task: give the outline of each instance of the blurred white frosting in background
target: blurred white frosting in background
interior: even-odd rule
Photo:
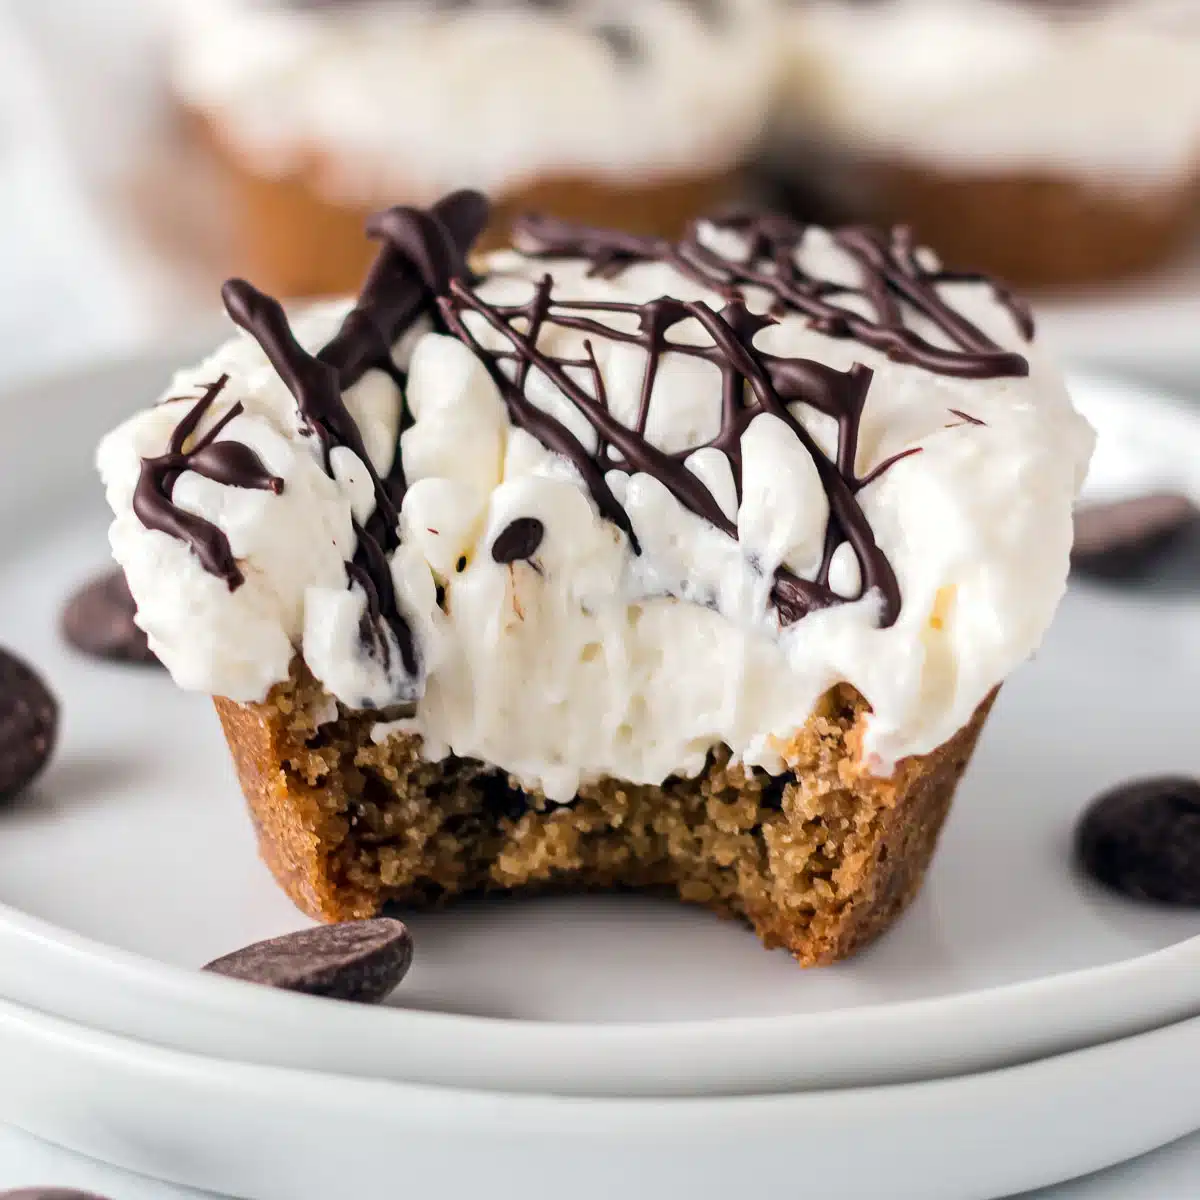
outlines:
[[[1125,187],[1192,176],[1200,153],[1200,4],[1193,0],[1094,0],[1090,3],[1018,3],[1011,0],[892,0],[888,3],[806,0],[785,27],[791,34],[796,55],[793,78],[801,129],[844,149],[962,171],[1044,170]]]
[[[454,187],[475,186],[498,195],[549,179],[609,180],[619,185],[734,170],[753,149],[768,119],[774,82],[773,11],[761,0],[613,0],[368,3],[281,3],[258,0],[172,0],[172,88],[179,101],[212,125],[223,143],[267,177],[303,169],[323,196],[336,202],[370,206],[392,190],[425,202]]]

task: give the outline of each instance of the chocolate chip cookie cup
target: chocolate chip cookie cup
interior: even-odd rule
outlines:
[[[1200,224],[1200,25],[1195,7],[1147,0],[1061,5],[992,0],[966,6],[954,0],[892,0],[867,6],[846,0],[819,0],[783,10],[781,42],[792,49],[777,130],[775,162],[784,175],[796,170],[845,219],[904,221],[936,246],[948,264],[985,270],[1021,287],[1059,287],[1105,283],[1160,267],[1182,251]]]
[[[528,208],[645,233],[678,235],[688,220],[736,196],[741,165],[750,157],[766,120],[772,75],[769,23],[757,0],[579,0],[553,5],[492,0],[465,5],[379,0],[339,5],[326,0],[186,0],[175,23],[172,85],[196,142],[206,150],[233,203],[237,243],[232,267],[283,296],[336,294],[358,286],[373,253],[360,235],[367,213],[391,203],[428,204],[445,190],[467,184],[486,188],[493,197],[493,226],[482,245],[503,243],[514,216]]]
[[[817,229],[770,216],[699,220],[679,242],[531,217],[518,222],[512,249],[476,258],[471,251],[489,215],[480,194],[454,193],[427,211],[392,209],[370,222],[382,249],[361,296],[288,319],[279,303],[240,279],[225,285],[225,308],[243,334],[173,381],[164,399],[107,436],[98,457],[115,517],[110,536],[153,650],[182,685],[213,694],[269,868],[299,907],[325,921],[370,917],[386,904],[442,905],[465,893],[655,887],[749,923],[767,946],[784,946],[804,965],[843,959],[887,928],[916,893],[998,687],[1038,644],[1066,585],[1073,507],[1093,441],[1020,304],[984,277],[950,274],[902,233]]]

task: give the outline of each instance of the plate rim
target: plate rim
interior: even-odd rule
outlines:
[[[317,1177],[324,1145],[336,1156],[360,1155],[372,1132],[389,1131],[392,1137],[369,1157],[393,1164],[397,1146],[419,1151],[442,1179],[449,1136],[471,1170],[488,1173],[501,1138],[507,1166],[542,1151],[547,1133],[575,1160],[604,1146],[609,1161],[627,1152],[643,1173],[649,1156],[711,1183],[706,1171],[745,1173],[748,1148],[760,1170],[765,1153],[791,1168],[797,1141],[858,1146],[852,1191],[861,1197],[882,1157],[884,1173],[907,1166],[905,1195],[937,1200],[967,1194],[991,1198],[1044,1186],[1115,1165],[1194,1132],[1200,1125],[1200,1082],[1177,1090],[1160,1086],[1186,1054],[1180,1047],[1200,1046],[1200,1018],[1012,1068],[910,1084],[764,1096],[677,1098],[589,1098],[487,1093],[220,1062],[97,1031],[0,1001],[0,1045],[18,1068],[0,1080],[0,1113],[24,1130],[106,1162],[174,1182],[256,1197],[287,1195],[272,1181],[279,1159],[263,1152],[253,1121],[263,1122],[270,1142],[296,1145],[304,1170]],[[295,1139],[299,1116],[318,1112],[367,1129],[367,1137]],[[1104,1139],[1080,1107],[1098,1091],[1110,1105],[1135,1106],[1139,1123],[1124,1121]],[[1001,1112],[1039,1134],[1036,1166],[994,1133]],[[911,1173],[922,1165],[941,1171],[947,1138],[975,1150],[937,1182]],[[226,1152],[213,1157],[210,1122],[187,1121],[185,1113],[205,1108],[240,1136],[216,1139]],[[179,1132],[180,1125],[204,1140],[204,1153]],[[63,1094],[54,1077],[85,1083]],[[529,1194],[549,1194],[544,1172]],[[845,1154],[823,1156],[844,1173]],[[117,1095],[118,1119],[101,1097]],[[130,1113],[137,1111],[137,1135],[129,1136]],[[102,1103],[106,1119],[94,1119]]]
[[[407,1083],[490,1091],[626,1098],[713,1097],[903,1084],[1002,1069],[1144,1033],[1200,1015],[1200,936],[1118,962],[963,993],[808,1013],[611,1023],[535,1020],[388,1007],[367,1007],[279,991],[183,968],[96,941],[0,904],[0,998],[118,1036],[139,1037],[168,1049],[239,1062]],[[358,1071],[330,1057],[355,1045],[365,1048]],[[847,1044],[855,1046],[855,1062],[847,1069],[843,1052]],[[102,1003],[110,1018],[98,1025],[94,1013]],[[200,1048],[215,1036],[225,1049]]]

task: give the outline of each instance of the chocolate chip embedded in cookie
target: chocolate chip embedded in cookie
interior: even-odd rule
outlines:
[[[116,568],[87,583],[71,597],[63,613],[61,625],[63,635],[70,645],[88,655],[107,660],[144,665],[158,665],[158,660],[149,647],[146,635],[135,623],[136,606],[122,570]]]
[[[403,979],[411,964],[413,953],[412,937],[404,923],[387,917],[318,927],[258,943],[208,964],[204,969],[233,978],[281,989],[363,1003],[383,1001]]]
[[[1091,505],[1078,510],[1074,517],[1075,536],[1071,559],[1072,567],[1082,574],[1105,579],[1127,579],[1143,573],[1191,527],[1197,524],[1200,514],[1186,497],[1176,494],[1153,494],[1103,504]]]
[[[58,726],[58,703],[39,675],[23,661],[10,653],[0,650],[0,802],[16,795],[32,782],[45,766],[54,748]]]
[[[1085,813],[1077,831],[1077,854],[1086,872],[1107,886],[1135,898],[1188,906],[1200,906],[1200,781],[1185,777],[1166,776],[1127,783],[1100,796]]]

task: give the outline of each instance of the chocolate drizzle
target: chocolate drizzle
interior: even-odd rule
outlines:
[[[239,401],[189,450],[186,444],[229,381],[222,375],[194,404],[174,430],[166,455],[143,459],[133,499],[133,510],[145,528],[163,532],[189,545],[207,572],[224,580],[232,592],[242,585],[244,578],[224,532],[214,524],[173,504],[173,489],[181,473],[188,471],[229,486],[282,493],[283,480],[269,472],[253,450],[234,440],[215,440],[244,409]]]
[[[372,481],[377,506],[365,527],[355,524],[357,550],[347,569],[350,580],[362,588],[368,602],[361,631],[365,647],[389,670],[392,652],[380,626],[385,624],[395,637],[407,675],[415,676],[419,668],[412,632],[398,608],[388,557],[399,546],[398,511],[406,487],[398,447],[388,477],[380,477],[366,450],[357,424],[344,403],[343,393],[373,369],[381,369],[402,383],[392,358],[392,346],[432,305],[433,298],[448,287],[452,279],[469,276],[465,255],[487,222],[488,202],[476,192],[455,192],[428,211],[397,207],[373,217],[367,233],[385,244],[364,285],[357,305],[346,317],[336,337],[315,355],[309,354],[294,337],[281,304],[242,280],[228,280],[222,294],[229,317],[254,337],[293,396],[307,429],[320,440],[325,470],[332,475],[331,453],[344,446],[362,462]]]
[[[398,515],[406,485],[398,447],[387,475],[378,474],[343,395],[370,370],[382,370],[403,386],[391,349],[421,319],[460,340],[481,362],[499,389],[513,424],[574,464],[602,514],[625,533],[635,554],[642,553],[630,517],[607,480],[610,472],[650,474],[665,486],[681,506],[736,541],[738,525],[686,461],[703,447],[718,450],[728,461],[739,505],[743,497],[742,438],[757,416],[775,416],[811,457],[829,502],[821,564],[811,580],[779,567],[769,591],[783,625],[817,610],[879,593],[881,624],[894,624],[902,603],[897,579],[860,506],[859,494],[919,446],[895,455],[861,476],[857,469],[861,419],[874,373],[862,363],[843,371],[811,359],[779,357],[755,346],[756,335],[786,315],[800,315],[825,336],[856,341],[898,362],[952,377],[979,379],[1028,375],[1028,360],[999,346],[941,296],[942,285],[986,280],[932,268],[903,229],[888,236],[854,227],[830,235],[859,271],[859,284],[811,276],[796,260],[807,227],[772,216],[735,216],[714,224],[745,239],[744,257],[727,259],[705,243],[698,224],[680,243],[574,226],[546,217],[519,221],[514,242],[529,258],[583,258],[593,276],[612,278],[636,263],[664,262],[718,296],[721,305],[663,296],[639,304],[558,297],[550,273],[534,284],[532,298],[522,304],[490,304],[480,295],[466,258],[488,219],[488,202],[476,192],[458,192],[426,211],[396,207],[371,219],[367,232],[384,244],[358,301],[333,340],[314,355],[296,341],[281,305],[240,279],[227,282],[223,294],[230,317],[254,337],[294,397],[305,430],[319,442],[324,469],[334,474],[333,451],[345,447],[361,461],[372,481],[376,506],[365,526],[354,525],[358,545],[346,573],[368,598],[361,634],[369,654],[390,669],[392,634],[410,678],[419,672],[417,649],[397,603],[388,560],[399,544]],[[167,455],[144,461],[133,508],[144,524],[187,541],[207,569],[235,588],[243,579],[221,530],[171,504],[171,489],[180,472],[189,469],[234,486],[283,489],[248,447],[215,438],[242,409],[236,406],[188,453],[183,447],[226,382],[224,378],[207,391],[178,426]],[[646,436],[656,381],[665,354],[698,358],[716,367],[722,378],[720,432],[705,445],[667,453]],[[596,338],[636,346],[647,355],[636,420],[628,426],[613,414],[594,344]],[[566,424],[528,398],[532,372],[541,372],[590,424],[598,444],[591,452]],[[514,563],[536,554],[546,530],[532,517],[513,520],[491,547],[496,563]],[[858,595],[840,596],[829,584],[835,555],[849,544],[861,570]],[[837,447],[827,455],[792,409],[806,405],[837,423]],[[548,326],[576,332],[583,343],[575,357],[557,357],[538,345]],[[996,296],[1028,339],[1034,330],[1026,310],[997,287]],[[697,323],[707,336],[700,345],[671,336],[684,323]],[[751,288],[767,293],[769,313],[754,313],[746,300]],[[484,325],[502,338],[501,349],[486,348],[479,336]],[[965,412],[948,410],[965,424],[983,425]]]
[[[740,299],[746,287],[762,288],[772,296],[774,314],[795,313],[808,317],[812,328],[828,337],[852,339],[887,355],[889,359],[944,375],[977,379],[1028,375],[1030,365],[1023,355],[1004,350],[942,298],[937,289],[947,284],[990,283],[999,302],[1006,307],[1026,340],[1035,334],[1030,311],[1001,287],[979,275],[930,269],[922,264],[910,231],[899,227],[889,234],[857,226],[831,232],[834,242],[858,267],[863,281],[857,286],[809,275],[797,262],[797,252],[808,230],[804,225],[776,214],[734,215],[712,223],[716,228],[740,234],[747,242],[746,255],[740,262],[720,255],[704,244],[696,224],[679,244],[662,239],[582,227],[548,217],[524,217],[514,227],[514,244],[527,256],[538,258],[572,257],[589,260],[594,275],[610,278],[636,262],[662,261],[731,302]],[[952,345],[936,346],[908,324],[906,308],[938,329]],[[865,299],[874,315],[865,315],[852,303]]]
[[[605,479],[606,472],[647,473],[661,481],[681,505],[735,540],[738,528],[685,460],[702,446],[672,454],[655,447],[645,435],[656,374],[666,352],[702,359],[718,367],[723,377],[721,430],[707,445],[722,452],[729,462],[739,503],[742,497],[741,439],[753,419],[766,412],[782,421],[812,457],[830,502],[830,519],[821,566],[814,580],[803,580],[785,568],[778,570],[771,595],[784,623],[792,623],[812,611],[845,601],[827,585],[836,549],[849,542],[861,566],[862,594],[877,588],[883,597],[881,620],[890,626],[900,613],[899,585],[855,497],[903,454],[883,464],[867,477],[857,478],[854,469],[860,421],[873,372],[857,364],[846,373],[813,361],[776,358],[752,347],[754,335],[775,319],[752,314],[738,298],[719,313],[705,303],[662,298],[642,304],[554,299],[552,278],[547,275],[536,285],[533,298],[525,305],[491,306],[458,281],[440,301],[447,325],[487,366],[508,407],[512,422],[567,458],[578,468],[602,513],[627,533],[635,550],[639,549],[629,516]],[[638,416],[632,429],[611,414],[591,335],[639,346],[647,352]],[[591,455],[565,425],[530,401],[525,394],[530,369],[541,370],[587,419],[599,437],[598,451]],[[829,459],[787,406],[799,400],[838,420],[839,443],[836,461]],[[586,358],[558,359],[537,348],[540,333],[547,323],[584,333]],[[486,351],[462,318],[474,312],[510,342],[508,351]],[[688,320],[697,320],[711,338],[710,346],[686,344],[669,339],[670,330]],[[597,318],[636,316],[638,332],[627,332]],[[588,370],[594,393],[577,381],[571,369]]]
[[[957,425],[968,425],[976,427],[987,427],[985,422],[964,411],[954,408],[949,408],[948,412],[958,419]],[[956,426],[952,425],[946,428],[952,428]]]

